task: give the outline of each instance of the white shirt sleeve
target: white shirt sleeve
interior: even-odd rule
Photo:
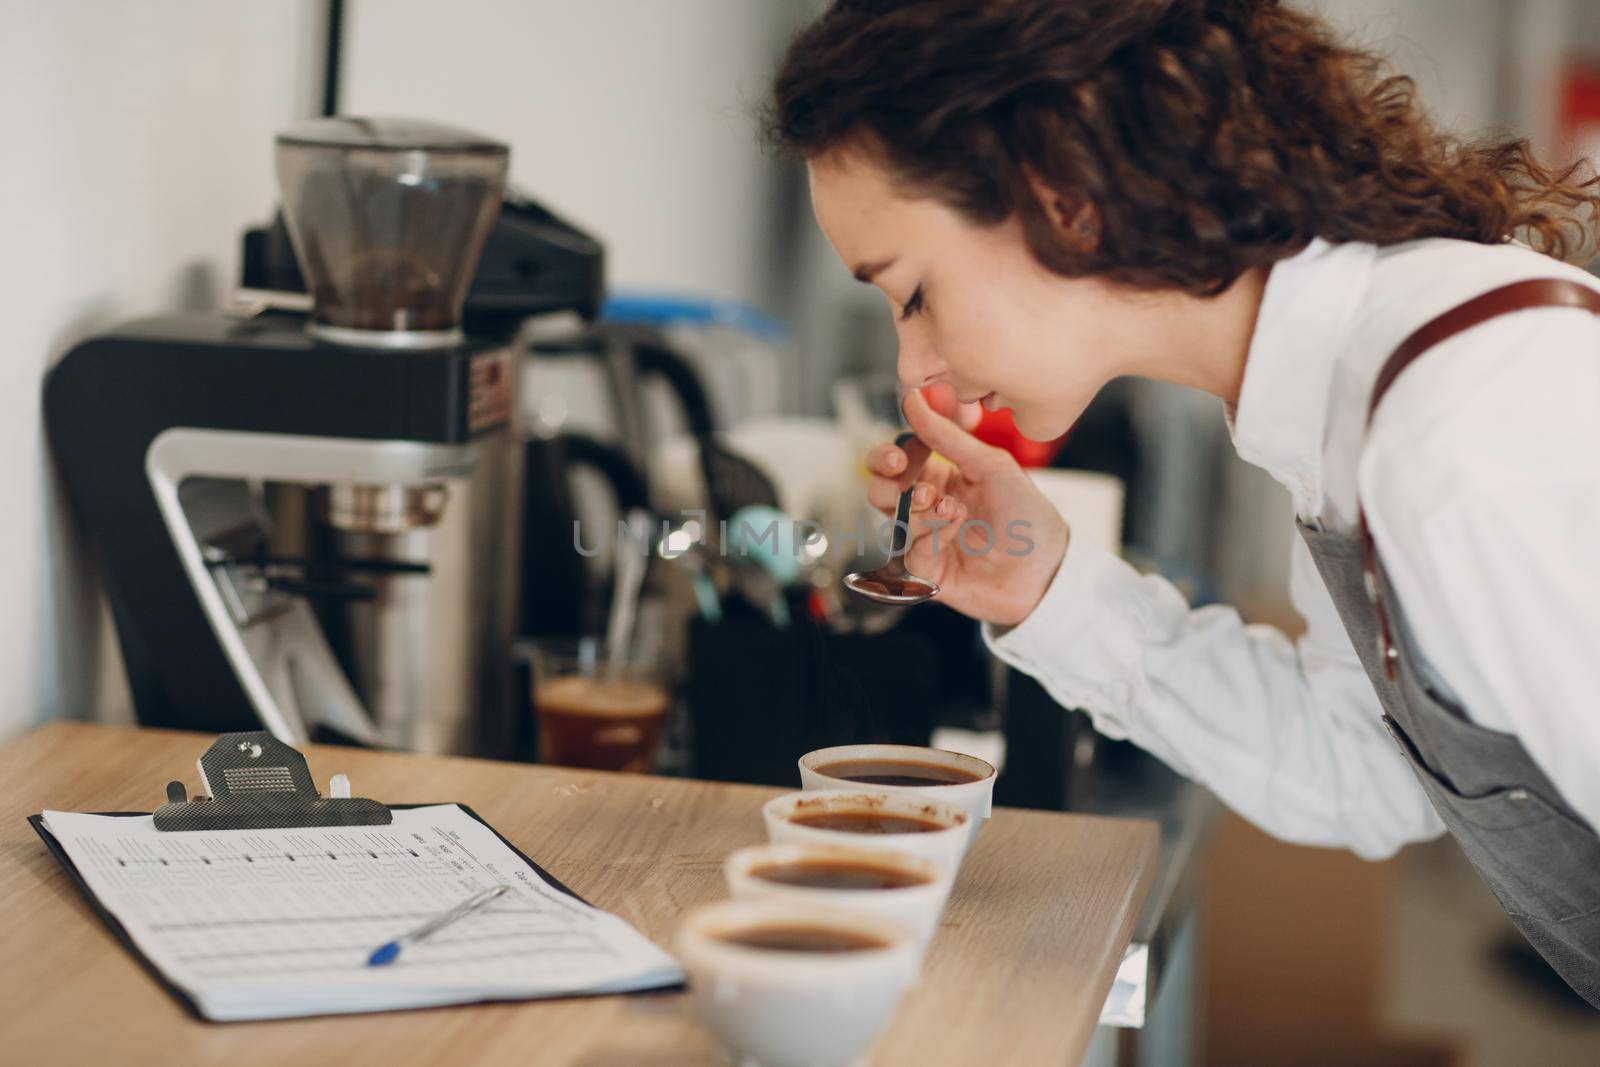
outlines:
[[[1174,586],[1159,576],[1141,575],[1112,552],[1073,537],[1057,576],[1036,609],[1022,623],[1004,632],[985,626],[985,638],[997,657],[1035,678],[1065,707],[1084,708],[1102,734],[1132,740],[1212,791],[1238,813],[1279,838],[1303,844],[1347,847],[1367,858],[1386,857],[1407,842],[1434,837],[1444,830],[1419,784],[1382,724],[1377,700],[1304,543],[1295,535],[1290,596],[1309,626],[1297,643],[1271,627],[1245,625],[1232,607],[1212,606],[1192,610]]]

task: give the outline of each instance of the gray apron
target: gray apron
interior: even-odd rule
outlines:
[[[1565,800],[1514,735],[1480,727],[1433,690],[1416,672],[1417,653],[1403,613],[1363,525],[1349,534],[1320,530],[1301,522],[1299,528],[1383,707],[1384,723],[1417,776],[1441,820],[1521,932],[1563,978],[1592,1005],[1600,1009],[1600,836]],[[1368,415],[1406,364],[1443,339],[1497,315],[1534,306],[1585,306],[1600,313],[1600,295],[1571,281],[1539,281],[1510,286],[1456,308],[1423,327],[1398,349],[1378,377]],[[1592,712],[1600,714],[1599,694]]]

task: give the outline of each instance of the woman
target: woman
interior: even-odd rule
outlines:
[[[916,484],[910,569],[939,583],[945,603],[982,621],[995,654],[1039,679],[1064,706],[1087,708],[1101,732],[1140,743],[1278,837],[1377,856],[1450,830],[1527,937],[1583,996],[1600,1006],[1600,647],[1600,282],[1559,261],[1590,246],[1600,188],[1588,172],[1546,170],[1520,141],[1458,142],[1433,130],[1404,79],[1382,77],[1378,60],[1337,43],[1323,23],[1271,0],[842,0],[795,40],[776,79],[773,136],[808,162],[815,216],[847,268],[886,294],[897,325],[902,384],[947,386],[961,404],[1011,409],[1023,434],[1046,440],[1067,431],[1101,385],[1127,374],[1203,388],[1224,401],[1236,449],[1290,491],[1299,520],[1290,591],[1309,628],[1297,643],[1217,607],[1191,611],[1174,587],[1077,538],[1008,455],[979,443],[912,388],[904,415],[937,456],[918,472],[907,453],[886,443],[871,452],[871,502],[888,511],[903,486]],[[1032,524],[1029,554],[959,551],[954,534],[965,521]]]

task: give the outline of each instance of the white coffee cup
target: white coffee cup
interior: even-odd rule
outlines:
[[[773,844],[744,847],[731,854],[724,863],[724,876],[734,899],[755,899],[835,906],[884,916],[908,926],[924,948],[935,933],[953,883],[953,875],[938,862],[903,852],[861,847],[809,844]],[[831,863],[883,869],[919,883],[888,888],[851,888],[798,885],[763,877],[759,872],[766,868],[809,863]]]
[[[804,790],[864,788],[903,793],[945,801],[963,808],[977,820],[990,818],[996,768],[984,760],[967,754],[929,747],[887,744],[860,744],[816,749],[799,759],[801,786]],[[845,762],[893,762],[918,763],[948,768],[958,773],[977,777],[971,781],[937,785],[915,785],[866,783],[830,776],[818,768]],[[975,836],[979,824],[975,820],[972,831]]]
[[[777,900],[728,900],[699,907],[686,914],[675,936],[674,951],[686,970],[696,1009],[737,1062],[765,1067],[842,1067],[855,1061],[869,1047],[917,976],[919,952],[915,937],[905,925],[869,913]],[[750,947],[726,940],[728,936],[763,927],[820,928],[873,939],[877,947],[831,952],[790,951]]]
[[[774,843],[827,844],[903,852],[932,860],[953,877],[959,867],[971,837],[972,817],[961,808],[941,800],[879,790],[858,788],[847,789],[800,791],[773,798],[762,809],[769,840]],[[792,821],[794,817],[825,813],[859,813],[897,816],[938,823],[941,829],[893,833],[864,833],[806,825]]]

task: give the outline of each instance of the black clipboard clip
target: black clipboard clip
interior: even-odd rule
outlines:
[[[223,733],[197,761],[204,793],[190,800],[183,782],[175,780],[167,784],[167,801],[153,815],[156,830],[179,831],[239,829],[274,829],[300,827],[388,825],[394,819],[389,808],[374,800],[350,796],[349,780],[343,773],[332,776],[329,797],[317,793],[304,755],[265,731]]]

